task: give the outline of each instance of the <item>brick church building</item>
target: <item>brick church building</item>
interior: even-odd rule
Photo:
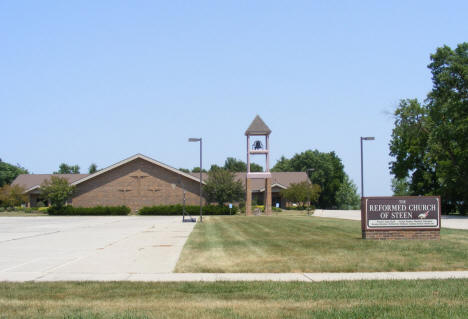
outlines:
[[[21,174],[13,181],[13,185],[19,185],[25,188],[28,196],[28,206],[37,206],[38,201],[43,201],[40,192],[40,184],[52,176],[66,177],[70,184],[75,186],[75,191],[68,203],[76,207],[111,206],[126,205],[134,211],[146,206],[182,204],[185,190],[186,205],[199,205],[199,175],[195,176],[190,173],[186,173],[141,154],[137,154],[92,174]],[[290,184],[309,180],[305,172],[281,172],[272,174],[273,180],[272,185],[273,205],[278,202],[282,208],[286,205],[280,194],[280,190],[287,188]],[[265,191],[263,183],[253,187],[253,192],[257,194],[259,199],[263,197],[261,194]],[[236,178],[245,184],[246,173],[236,173]],[[207,175],[203,174],[203,185]]]

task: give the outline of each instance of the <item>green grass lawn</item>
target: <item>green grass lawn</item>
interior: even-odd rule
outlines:
[[[317,283],[285,282],[228,282],[206,283],[147,283],[113,282],[0,283],[0,318],[209,318],[452,318],[465,318],[468,311],[468,280],[457,280],[325,282]]]
[[[442,229],[440,241],[411,240],[407,241],[381,241],[361,239],[361,230],[359,221],[300,216],[247,217],[243,216],[210,216],[201,224],[197,224],[186,244],[176,267],[176,272],[350,272],[413,271],[456,270],[468,270],[468,231],[460,230]]]

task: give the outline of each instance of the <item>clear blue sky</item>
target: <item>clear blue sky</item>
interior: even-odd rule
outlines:
[[[245,160],[245,129],[258,113],[271,128],[272,165],[283,155],[290,157],[309,148],[325,152],[334,150],[343,161],[347,173],[360,186],[360,136],[375,136],[376,140],[365,144],[365,195],[391,195],[388,145],[393,124],[392,113],[401,98],[424,98],[432,86],[428,64],[430,54],[445,43],[452,47],[468,38],[468,1],[460,1],[139,1],[0,1],[0,99],[2,134],[0,145],[0,157],[3,161],[20,164],[35,173],[51,173],[62,162],[80,165],[85,172],[92,161],[102,168],[137,153],[142,153],[177,168],[198,166],[198,146],[187,142],[188,137],[203,137],[205,166],[223,163],[226,157],[235,157]]]

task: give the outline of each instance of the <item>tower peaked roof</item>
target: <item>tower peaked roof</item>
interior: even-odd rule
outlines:
[[[248,128],[245,133],[245,135],[268,135],[272,132],[270,129],[260,117],[258,114],[252,122]]]

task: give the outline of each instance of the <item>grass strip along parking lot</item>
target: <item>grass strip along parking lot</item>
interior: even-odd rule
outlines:
[[[205,218],[203,223],[197,224],[185,245],[176,267],[176,272],[253,273],[270,272],[274,273],[291,272],[367,272],[468,270],[468,230],[441,229],[441,241],[408,240],[382,241],[361,239],[361,230],[359,221],[288,215],[283,215],[269,217],[261,216],[221,216]]]
[[[101,282],[0,283],[0,318],[292,318],[465,318],[468,311],[468,279],[458,280],[386,281],[350,281],[311,283],[289,282],[251,282],[177,283]]]

